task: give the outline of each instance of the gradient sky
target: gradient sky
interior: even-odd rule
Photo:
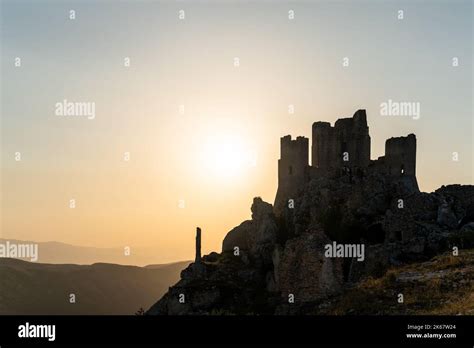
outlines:
[[[99,247],[144,246],[155,248],[157,263],[193,258],[195,226],[203,228],[203,252],[220,251],[222,239],[229,230],[250,217],[250,205],[254,195],[272,203],[277,189],[277,163],[280,137],[287,134],[310,136],[312,122],[320,120],[333,122],[338,118],[351,116],[358,108],[366,108],[372,141],[372,160],[383,154],[386,138],[415,133],[418,141],[417,175],[420,188],[427,192],[449,183],[473,184],[473,178],[472,1],[219,1],[1,1],[1,161],[2,176],[1,237],[41,241],[52,240]],[[55,103],[63,100],[96,102],[96,119],[55,116]],[[420,102],[421,119],[380,116],[380,104],[388,100]],[[123,67],[124,57],[131,57],[131,67]],[[15,56],[22,59],[22,67],[14,67]],[[288,20],[288,10],[295,10],[295,20]],[[452,57],[459,57],[459,67],[452,67]],[[69,199],[76,199],[76,209],[69,209]],[[69,20],[70,9],[76,10],[76,20]],[[180,9],[185,10],[186,20],[178,20]],[[22,153],[22,162],[14,161],[17,150]],[[342,67],[342,58],[349,57],[349,67]],[[130,162],[123,161],[123,152],[130,152]],[[459,162],[452,161],[452,152],[459,152]],[[397,19],[399,9],[404,10],[404,20]],[[287,113],[289,104],[294,105],[294,114]],[[234,58],[239,57],[240,67],[234,67]]]

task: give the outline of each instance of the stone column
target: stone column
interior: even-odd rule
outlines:
[[[201,229],[198,227],[197,226],[196,233],[196,250],[195,263],[200,263],[201,261]]]

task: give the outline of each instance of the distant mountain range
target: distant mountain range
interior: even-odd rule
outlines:
[[[168,288],[179,280],[181,270],[187,267],[190,261],[159,265],[151,265],[144,267],[131,266],[103,263],[97,263],[90,265],[58,264],[49,264],[30,262],[8,258],[0,258],[0,315],[33,314],[90,314],[98,315],[117,314],[121,315],[134,314],[141,308],[147,309],[168,290]],[[59,261],[67,256],[66,249],[62,243],[41,243],[50,246],[54,244],[60,245],[61,254],[54,257],[54,253],[44,253],[51,260]],[[87,256],[76,254],[72,256],[85,262],[97,256],[91,254]],[[75,251],[93,249],[68,246],[70,251]],[[75,303],[70,303],[71,294],[75,295]]]
[[[89,265],[95,263],[109,263],[127,265],[134,265],[143,266],[149,264],[159,263],[162,258],[154,252],[152,248],[136,248],[132,247],[130,251],[130,255],[125,255],[124,248],[101,248],[72,245],[55,241],[45,242],[26,241],[11,239],[6,239],[0,238],[0,244],[5,244],[8,240],[10,244],[38,244],[38,258],[37,262],[43,263],[66,264],[76,264]],[[30,261],[30,259],[22,259],[26,261]]]

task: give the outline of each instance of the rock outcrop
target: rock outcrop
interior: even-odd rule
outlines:
[[[236,227],[227,234],[223,241],[222,252],[237,252],[244,251],[248,252],[251,257],[261,259],[266,265],[272,262],[272,255],[278,235],[278,226],[273,211],[272,205],[264,201],[259,197],[255,197],[251,208],[252,214],[252,220],[248,220]]]
[[[412,192],[408,195],[400,193],[396,188],[369,182],[357,188],[350,184],[324,180],[310,183],[302,196],[297,198],[290,223],[294,225],[294,233],[289,235],[285,228],[286,221],[277,220],[273,213],[272,206],[259,198],[255,198],[252,205],[252,220],[246,221],[229,232],[223,242],[222,254],[212,253],[203,257],[199,263],[194,263],[182,272],[180,281],[159,301],[149,309],[148,314],[188,315],[197,314],[276,314],[317,313],[320,306],[335,297],[342,296],[350,284],[356,284],[368,278],[383,277],[388,269],[411,263],[424,261],[455,246],[461,249],[474,247],[474,220],[468,216],[474,193],[474,186],[447,186],[433,193]],[[354,258],[342,259],[324,257],[324,246],[330,244],[333,240],[365,244],[365,261],[358,261]],[[450,211],[456,218],[457,224],[446,224],[439,216],[439,211],[445,209],[448,201]],[[289,295],[293,296],[294,302],[288,302]]]
[[[245,221],[230,231],[223,240],[222,253],[211,253],[183,271],[179,282],[159,301],[149,309],[148,314],[286,314],[323,313],[333,298],[340,298],[350,289],[370,278],[377,279],[384,276],[390,268],[426,261],[443,252],[474,247],[474,185],[445,185],[431,194],[420,192],[415,174],[416,139],[414,135],[386,140],[386,157],[370,162],[370,140],[364,112],[358,111],[353,119],[344,119],[333,129],[329,124],[317,123],[313,130],[317,143],[313,142],[313,155],[320,167],[307,167],[307,139],[286,137],[282,138],[282,158],[279,162],[279,177],[280,185],[274,207],[257,196],[251,205],[252,219]],[[333,244],[359,246],[363,256],[326,254],[326,247]],[[356,149],[362,146],[363,154],[359,154],[354,162],[347,165],[336,156],[345,147]],[[327,137],[332,145],[327,149],[318,148]]]
[[[315,231],[311,233],[306,233],[290,240],[286,243],[280,260],[278,266],[278,285],[282,298],[287,299],[289,294],[293,294],[296,301],[300,303],[320,301],[338,293],[342,290],[343,280],[342,263],[340,259],[335,259],[324,257],[324,246],[332,241],[321,231]]]

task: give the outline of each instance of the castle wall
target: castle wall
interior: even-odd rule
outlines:
[[[385,148],[385,155],[376,160],[370,160],[371,141],[365,110],[358,110],[352,118],[337,119],[333,128],[329,122],[315,122],[312,127],[311,167],[308,162],[308,138],[298,137],[293,141],[289,135],[281,138],[281,157],[278,162],[278,188],[275,200],[274,209],[276,215],[281,216],[288,204],[288,199],[297,198],[298,193],[311,178],[343,176],[348,182],[352,183],[362,180],[366,175],[377,174],[388,175],[406,181],[413,182],[413,187],[417,186],[415,173],[416,165],[416,138],[414,134],[403,137],[391,138],[386,141]],[[344,153],[348,153],[348,160],[344,161]]]
[[[334,159],[337,157],[337,147],[335,134],[334,130],[328,122],[315,122],[312,127],[312,166],[324,170],[328,170],[333,164]]]

